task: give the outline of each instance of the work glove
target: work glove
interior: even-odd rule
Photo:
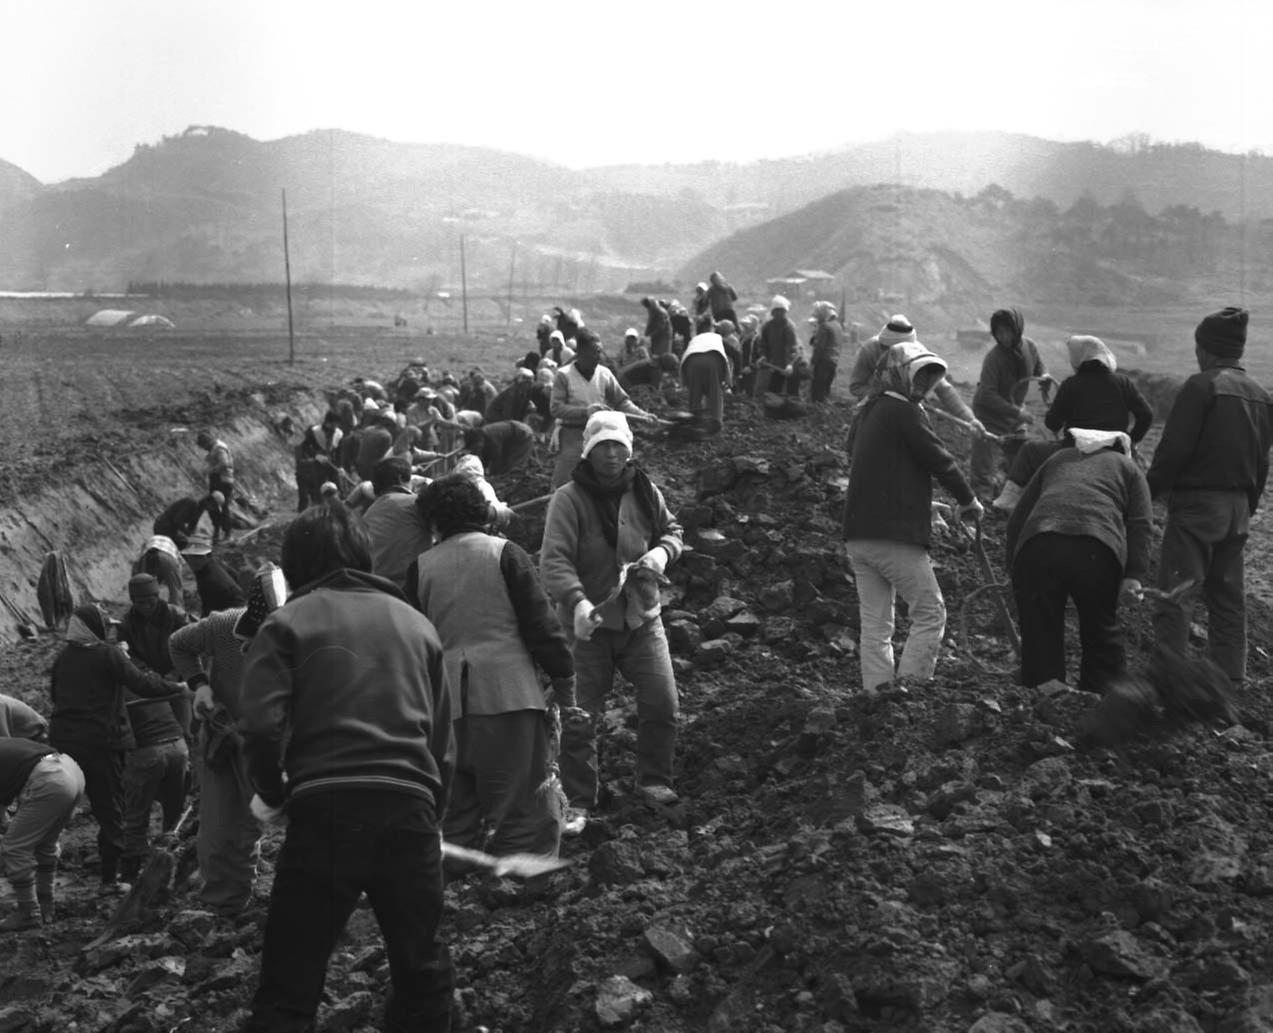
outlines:
[[[195,690],[193,702],[193,709],[195,714],[202,717],[209,713],[215,704],[215,702],[211,688],[205,676],[197,675],[188,680],[187,684]]]
[[[573,627],[575,638],[580,641],[589,641],[598,623],[596,607],[584,597],[576,604],[573,617]]]
[[[252,814],[262,825],[284,825],[286,821],[285,807],[273,807],[266,803],[258,794],[254,794],[249,805]]]
[[[964,520],[970,520],[974,522],[980,521],[984,513],[984,508],[982,504],[978,499],[974,498],[969,504],[959,506],[958,511],[959,517]]]
[[[1141,601],[1144,597],[1144,590],[1140,580],[1133,578],[1125,578],[1121,580],[1120,589],[1120,595],[1132,600]]]
[[[505,530],[511,522],[514,514],[512,508],[504,502],[499,501],[488,504],[488,522],[500,531]]]
[[[659,574],[663,574],[669,559],[669,554],[663,546],[655,546],[649,550],[638,559],[637,566],[650,568]]]
[[[572,676],[563,678],[555,678],[551,681],[548,701],[550,705],[554,703],[564,709],[568,709],[577,707],[576,686],[576,678]]]

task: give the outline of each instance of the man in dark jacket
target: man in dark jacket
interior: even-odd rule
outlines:
[[[487,475],[494,476],[524,469],[534,446],[534,431],[529,425],[517,421],[507,420],[464,431],[464,444],[466,449],[480,458]]]
[[[946,610],[930,557],[932,478],[936,478],[957,500],[960,514],[980,515],[981,507],[954,459],[933,430],[919,403],[945,374],[946,364],[917,341],[894,345],[885,357],[884,388],[865,404],[849,438],[852,466],[844,519],[844,536],[856,579],[861,611],[860,657],[863,690],[870,692],[891,684],[895,676],[926,682],[933,677],[945,627]],[[895,673],[893,644],[895,596],[900,593],[908,605],[910,632]]]
[[[136,745],[127,755],[124,772],[123,851],[120,876],[129,883],[135,879],[149,851],[150,812],[156,800],[161,804],[164,831],[170,830],[177,822],[186,791],[190,759],[186,739],[191,727],[190,705],[184,696],[170,701],[142,702],[140,697],[130,696],[126,705]],[[120,641],[126,644],[136,666],[166,677],[173,676],[173,662],[169,647],[169,636],[190,621],[186,613],[160,599],[159,583],[152,575],[140,574],[130,579],[128,589],[131,605],[120,624]]]
[[[670,316],[667,310],[658,299],[647,296],[642,299],[641,304],[647,309],[647,319],[645,334],[649,341],[650,355],[654,357],[671,352],[671,347],[673,330]]]
[[[153,534],[167,537],[180,549],[185,546],[189,535],[193,533],[204,513],[208,513],[212,519],[216,519],[216,515],[225,503],[225,497],[218,492],[198,499],[188,496],[175,500],[155,519],[153,526]]]
[[[380,461],[373,470],[372,485],[376,496],[363,515],[369,539],[373,564],[372,572],[402,588],[408,567],[431,545],[430,533],[416,512],[417,495],[410,488],[412,468],[406,456],[392,456]]]
[[[1273,433],[1273,397],[1246,374],[1240,362],[1245,346],[1249,314],[1245,309],[1229,307],[1205,317],[1195,330],[1195,352],[1200,371],[1183,384],[1166,422],[1147,477],[1153,497],[1168,496],[1168,515],[1159,567],[1160,588],[1171,589],[1187,578],[1199,582],[1208,610],[1208,650],[1211,657],[1236,685],[1243,681],[1246,667],[1246,634],[1244,556],[1250,517],[1256,510],[1266,484]],[[1159,604],[1154,620],[1157,641],[1186,653],[1192,607],[1166,602]]]
[[[534,382],[534,371],[524,366],[520,366],[515,370],[512,382],[496,394],[487,407],[485,417],[487,423],[494,423],[508,420],[524,422],[532,404],[531,393]]]
[[[1047,373],[1034,341],[1023,335],[1024,319],[1018,309],[999,309],[991,316],[990,329],[996,343],[985,356],[973,403],[973,413],[989,433],[1005,437],[1001,443],[982,435],[974,436],[971,448],[972,486],[980,497],[995,499],[999,489],[999,483],[1024,439],[1024,428],[1033,421],[1033,416],[1023,405],[1031,378],[1040,378],[1046,398],[1052,379]]]
[[[771,302],[771,315],[761,328],[759,337],[758,358],[762,369],[761,382],[768,391],[778,394],[795,394],[798,389],[798,381],[795,375],[795,363],[797,355],[797,339],[794,327],[790,319],[790,303],[784,296],[776,295]]]
[[[710,274],[707,291],[708,307],[714,322],[719,322],[727,319],[736,326],[739,321],[734,309],[734,304],[738,299],[738,295],[735,289],[725,280],[720,272],[715,271]]]
[[[835,307],[828,301],[819,301],[814,304],[811,320],[815,325],[810,343],[812,375],[809,400],[816,403],[829,401],[831,387],[836,375],[843,336]]]
[[[207,534],[201,530],[194,533],[181,553],[195,577],[202,615],[206,616],[214,612],[244,605],[246,598],[239,584],[224,565],[211,554],[211,543]]]
[[[245,656],[239,723],[256,792],[252,809],[267,820],[277,820],[286,808],[288,827],[276,870],[262,953],[260,981],[245,1030],[249,1033],[297,1033],[312,1028],[330,955],[360,897],[366,893],[383,935],[392,983],[383,1029],[449,1031],[454,976],[448,952],[437,940],[443,902],[440,824],[447,805],[455,759],[450,687],[437,631],[390,582],[373,575],[366,531],[339,506],[309,508],[288,527],[281,549],[282,571],[295,593],[263,622]]]

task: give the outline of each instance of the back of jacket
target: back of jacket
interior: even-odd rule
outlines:
[[[1273,444],[1273,397],[1237,365],[1222,365],[1194,374],[1185,382],[1167,419],[1147,477],[1153,496],[1172,490],[1242,491],[1247,494],[1251,512],[1255,512],[1267,480],[1270,448]]]

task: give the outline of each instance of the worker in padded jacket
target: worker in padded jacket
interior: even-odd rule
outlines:
[[[443,903],[440,830],[455,762],[450,689],[438,633],[391,582],[372,574],[369,541],[359,519],[338,506],[315,506],[300,515],[287,527],[281,549],[281,567],[293,594],[262,623],[245,655],[239,722],[254,788],[253,811],[269,822],[287,814],[287,834],[278,860],[265,933],[259,985],[245,1030],[255,1033],[299,1033],[312,1027],[330,954],[364,892],[383,934],[392,984],[382,1029],[448,1031],[454,978],[449,955],[437,938]]]
[[[1273,432],[1273,397],[1245,373],[1240,361],[1245,347],[1249,315],[1245,309],[1229,307],[1205,317],[1195,330],[1195,354],[1200,371],[1185,381],[1169,414],[1147,475],[1152,496],[1169,497],[1159,570],[1160,587],[1169,589],[1190,578],[1199,583],[1209,612],[1208,653],[1236,685],[1246,677],[1246,634],[1244,555],[1250,520],[1265,489]],[[1186,650],[1191,614],[1189,605],[1160,602],[1154,616],[1156,639],[1184,654]]]
[[[574,663],[568,641],[529,556],[518,544],[486,533],[489,504],[474,480],[459,473],[429,483],[420,496],[420,511],[440,541],[421,555],[408,578],[407,595],[436,627],[445,649],[458,751],[457,770],[445,823],[445,840],[460,846],[481,848],[497,856],[520,852],[555,856],[560,843],[561,817],[546,713],[549,701],[538,671],[551,678],[552,698],[563,707],[574,707],[576,693]]]
[[[136,745],[125,704],[126,688],[141,697],[168,696],[182,690],[183,686],[136,667],[119,645],[107,641],[107,620],[97,605],[85,604],[76,608],[66,630],[66,645],[54,661],[51,676],[52,715],[50,721],[50,741],[58,750],[73,757],[85,775],[87,796],[99,829],[97,839],[102,894],[118,891],[119,865],[123,850],[124,754]]]
[[[1022,430],[1035,419],[1023,405],[1031,378],[1040,378],[1046,397],[1052,383],[1034,341],[1024,335],[1024,318],[1018,309],[995,310],[990,319],[990,329],[996,343],[985,356],[973,402],[973,412],[989,433],[1003,437],[1001,442],[982,435],[973,437],[971,452],[972,486],[980,497],[995,499],[1001,481],[1023,440]]]
[[[895,676],[920,683],[932,679],[945,628],[946,610],[928,550],[931,532],[932,479],[936,478],[958,501],[960,515],[980,515],[981,507],[954,459],[932,428],[920,404],[946,372],[946,363],[917,341],[894,345],[886,355],[882,390],[874,395],[863,407],[850,435],[851,473],[844,518],[845,546],[855,574],[861,611],[859,648],[863,689],[869,692],[891,685]],[[895,672],[893,644],[895,597],[899,594],[908,603],[910,633]]]
[[[555,492],[548,505],[540,562],[545,588],[557,605],[561,623],[573,632],[579,706],[597,720],[601,715],[617,669],[634,685],[637,705],[636,790],[655,805],[676,803],[673,769],[678,705],[677,689],[663,625],[657,580],[682,551],[682,531],[660,492],[641,468],[632,463],[632,433],[623,414],[601,411],[590,416],[584,430],[582,456],[570,481]],[[570,725],[563,729],[562,782],[573,810],[567,816],[566,833],[578,831],[597,801],[598,773],[593,735],[570,738]]]

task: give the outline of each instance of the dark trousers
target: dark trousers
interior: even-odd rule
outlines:
[[[726,368],[723,360],[717,353],[698,353],[685,358],[682,367],[682,375],[688,389],[688,402],[690,410],[695,416],[710,422],[714,430],[719,430],[723,424],[724,404],[722,382],[726,374]]]
[[[189,752],[185,739],[175,739],[167,742],[140,747],[128,752],[124,768],[123,876],[131,881],[138,873],[149,852],[149,832],[152,807],[156,801],[161,805],[163,831],[169,831],[177,824],[185,798],[189,768]]]
[[[1044,533],[1029,538],[1018,550],[1011,576],[1018,609],[1022,646],[1020,683],[1032,687],[1053,679],[1066,680],[1065,631],[1066,600],[1073,599],[1078,616],[1081,653],[1079,689],[1101,693],[1109,681],[1123,673],[1125,658],[1123,635],[1117,619],[1118,597],[1123,570],[1112,550],[1094,537]]]
[[[278,860],[265,933],[260,980],[245,1033],[302,1033],[311,1029],[320,1000],[330,955],[362,893],[367,895],[383,936],[393,983],[381,1028],[389,1033],[449,1033],[454,977],[448,949],[437,940],[443,902],[441,840],[431,804],[408,793],[345,790],[319,793],[290,802],[288,830]]]
[[[99,826],[97,838],[101,879],[112,882],[117,876],[119,862],[123,849],[122,821],[124,793],[123,775],[126,751],[95,743],[57,741],[52,743],[57,749],[73,758],[82,770],[85,780],[85,790],[93,816]]]
[[[1186,579],[1193,579],[1202,587],[1202,597],[1208,609],[1208,653],[1233,682],[1245,678],[1246,638],[1244,552],[1249,530],[1250,506],[1245,491],[1203,491],[1175,490],[1169,498],[1167,522],[1163,536],[1159,575],[1160,588],[1172,589]],[[1165,602],[1159,604],[1153,617],[1156,639],[1183,654],[1187,652],[1192,606]]]
[[[559,847],[561,826],[560,799],[552,771],[553,758],[551,751],[548,719],[543,710],[525,709],[501,714],[465,716],[455,722],[458,756],[444,827],[446,840],[457,845],[481,849],[498,856],[521,852],[556,856]]]
[[[813,359],[812,364],[812,373],[810,389],[810,401],[816,403],[823,402],[829,399],[831,387],[837,372],[837,363],[827,359]]]

